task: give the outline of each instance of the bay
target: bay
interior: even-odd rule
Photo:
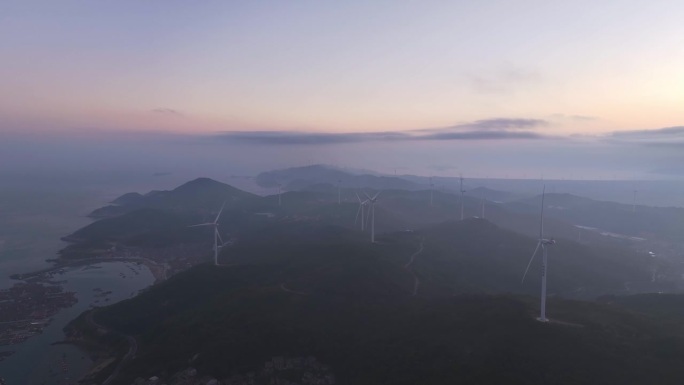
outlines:
[[[59,239],[92,222],[86,215],[93,210],[104,205],[133,186],[110,188],[86,186],[58,186],[31,181],[33,183],[17,183],[0,189],[0,289],[6,289],[19,282],[10,278],[12,274],[31,272],[51,267],[49,260],[58,257],[57,252],[67,244]],[[7,384],[73,384],[87,371],[91,363],[90,358],[73,345],[53,343],[65,340],[63,328],[73,319],[92,306],[102,306],[129,298],[154,282],[154,277],[144,265],[128,262],[110,262],[93,265],[66,268],[52,278],[56,281],[67,281],[62,284],[65,290],[75,292],[78,302],[73,306],[59,311],[40,335],[34,336],[19,344],[0,347],[0,351],[15,351],[0,364],[0,377],[4,378]],[[111,292],[104,296],[102,292]]]

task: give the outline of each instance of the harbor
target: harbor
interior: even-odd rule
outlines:
[[[70,267],[56,273],[56,278],[60,279],[58,287],[43,283],[21,284],[8,290],[3,290],[3,294],[10,291],[27,299],[27,294],[20,295],[19,293],[30,293],[32,299],[24,302],[25,307],[24,312],[34,308],[34,316],[38,321],[17,322],[17,324],[0,324],[0,326],[12,325],[22,325],[13,344],[0,345],[0,376],[9,384],[20,383],[30,385],[36,384],[55,385],[75,384],[80,377],[88,371],[93,359],[73,345],[61,343],[65,337],[62,329],[73,319],[89,308],[108,305],[131,297],[154,282],[154,277],[143,263],[118,262],[104,262],[86,266]],[[33,300],[33,296],[42,294],[57,301],[47,305],[38,305],[42,300]],[[32,322],[41,322],[40,325],[30,325]],[[57,307],[73,303],[69,306]]]
[[[40,334],[49,323],[51,318],[61,309],[71,307],[76,303],[75,292],[65,292],[61,286],[36,283],[18,283],[9,289],[0,291],[0,346],[17,344],[35,335]]]

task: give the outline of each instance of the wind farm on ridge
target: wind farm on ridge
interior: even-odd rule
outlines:
[[[607,317],[602,300],[609,298],[679,290],[678,268],[669,249],[657,249],[658,258],[650,247],[670,237],[666,231],[649,240],[638,228],[638,220],[627,227],[623,216],[633,215],[632,204],[617,205],[548,191],[540,181],[538,194],[524,195],[482,187],[461,176],[452,180],[453,189],[435,189],[434,179],[426,177],[423,185],[401,180],[407,187],[400,189],[370,183],[364,186],[347,180],[345,189],[337,178],[327,184],[314,180],[297,189],[288,189],[289,179],[270,182],[278,189],[275,195],[260,197],[209,179],[197,179],[170,191],[158,192],[93,212],[101,219],[67,237],[71,243],[62,253],[62,260],[91,258],[97,260],[127,253],[168,265],[169,287],[184,285],[184,279],[203,280],[220,293],[257,290],[267,308],[272,295],[287,295],[294,301],[334,301],[344,308],[382,299],[398,306],[415,306],[457,298],[459,304],[438,305],[473,313],[467,317],[485,316],[469,306],[521,306],[520,315],[504,314],[491,316],[493,322],[531,322],[578,329],[590,321],[582,316]],[[138,312],[136,302],[96,312],[99,320],[138,335],[141,329],[124,327],[122,315]],[[660,208],[640,208],[644,216],[668,223],[669,217]],[[192,260],[171,251],[163,255],[155,251],[162,244],[166,250],[194,250]],[[343,331],[355,321],[345,316],[330,324]],[[590,312],[578,311],[573,300],[598,306]],[[152,372],[158,373],[163,363],[144,360]],[[207,361],[212,373],[224,376],[212,360]],[[161,286],[139,300],[162,295]],[[613,213],[620,221],[606,221],[605,213]],[[578,243],[577,224],[586,232]],[[288,314],[296,308],[284,307],[277,311]],[[538,253],[542,256],[540,266],[533,263]],[[305,177],[292,177],[300,186]],[[249,356],[248,362],[258,362],[261,358]],[[654,263],[660,266],[654,280]],[[297,171],[306,175],[307,167]],[[500,295],[508,299],[497,303]],[[217,265],[216,273],[208,268]]]

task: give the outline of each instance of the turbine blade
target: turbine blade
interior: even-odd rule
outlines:
[[[356,225],[358,222],[358,218],[363,206],[361,205],[363,204],[360,204],[356,214],[356,216],[354,224]]]
[[[372,200],[372,199],[364,190],[363,193],[367,198],[368,200]]]
[[[212,226],[215,224],[213,223],[203,223],[201,224],[191,225],[187,227],[191,227],[208,226]]]
[[[382,191],[379,191],[374,195],[373,200],[374,200],[380,195]]]
[[[215,234],[218,239],[221,243],[221,247],[224,243],[222,239],[218,230],[218,228],[215,229]]]
[[[218,223],[219,218],[225,206],[226,201],[224,201],[218,214],[214,222],[214,223]]]
[[[531,265],[541,245],[541,239],[537,244],[537,245],[533,254],[529,261],[523,276],[521,281],[521,285],[523,283],[525,279]]]
[[[545,190],[545,186],[544,184],[543,190],[541,204],[540,224],[540,234],[539,238],[540,240],[543,239],[543,233],[544,215],[543,217],[544,210]]]
[[[359,202],[361,203],[362,201],[358,194],[358,193],[355,192],[355,194]]]

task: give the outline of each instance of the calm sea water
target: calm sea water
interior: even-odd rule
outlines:
[[[0,351],[14,349],[15,353],[0,364],[0,375],[10,384],[72,384],[87,371],[91,363],[87,355],[74,346],[61,344],[51,345],[65,339],[62,330],[69,322],[91,306],[103,306],[135,296],[138,292],[152,284],[154,278],[146,267],[135,263],[110,262],[88,266],[65,269],[64,273],[55,275],[55,280],[66,280],[65,289],[77,293],[78,303],[72,307],[60,311],[41,335],[35,336],[20,344],[1,347]],[[101,293],[109,291],[112,293],[105,295]]]
[[[16,351],[13,355],[0,362],[0,375],[9,384],[72,384],[86,371],[91,363],[87,355],[70,345],[52,345],[64,339],[63,329],[66,324],[92,305],[102,306],[129,298],[152,283],[154,279],[145,266],[134,263],[112,262],[88,266],[74,267],[54,276],[55,281],[66,280],[65,290],[77,292],[78,304],[57,313],[42,334],[31,338],[20,344],[0,347],[0,351]],[[66,245],[60,238],[92,222],[86,215],[91,211],[118,196],[122,191],[86,188],[57,189],[53,186],[34,185],[28,186],[16,186],[0,189],[0,288],[7,288],[17,282],[8,277],[13,274],[29,272],[52,266],[45,260],[57,257],[57,251]],[[99,295],[95,288],[113,292],[105,297]]]
[[[93,210],[103,206],[122,194],[133,191],[145,193],[151,190],[171,189],[197,176],[177,174],[157,178],[142,174],[136,175],[127,174],[68,178],[63,175],[54,175],[50,178],[23,177],[11,179],[3,178],[0,185],[0,289],[8,288],[17,282],[9,278],[12,274],[31,272],[52,266],[45,260],[57,257],[57,252],[67,245],[59,239],[92,222],[87,216]],[[62,330],[66,324],[92,305],[103,306],[131,297],[140,290],[152,284],[154,278],[145,267],[134,263],[113,262],[100,264],[90,267],[74,267],[53,278],[58,281],[66,280],[65,289],[76,292],[79,302],[73,307],[60,311],[41,335],[35,336],[20,344],[0,347],[0,351],[12,350],[17,352],[0,363],[0,374],[10,385],[21,384],[73,384],[88,368],[91,363],[86,355],[73,346],[52,344],[65,339]],[[258,193],[258,189],[252,180],[224,176],[223,180],[238,187]],[[106,301],[97,295],[96,288],[112,292]]]

